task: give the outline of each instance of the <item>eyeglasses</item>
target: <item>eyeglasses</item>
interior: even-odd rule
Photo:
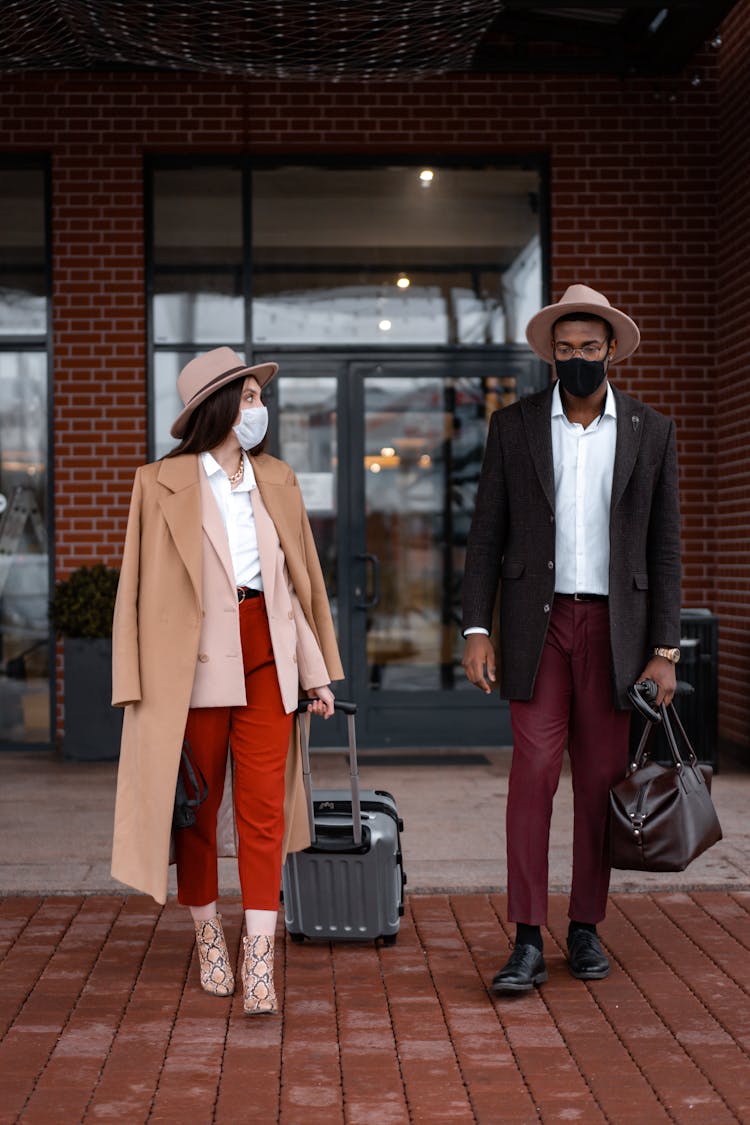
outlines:
[[[554,353],[557,358],[561,360],[566,360],[578,355],[587,360],[593,360],[597,359],[602,348],[607,344],[606,340],[599,343],[590,342],[580,348],[575,348],[568,344],[563,342],[554,342]]]

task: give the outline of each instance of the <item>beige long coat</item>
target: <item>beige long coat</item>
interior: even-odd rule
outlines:
[[[173,802],[188,707],[243,705],[245,698],[236,593],[226,534],[208,482],[196,455],[185,455],[145,466],[137,471],[132,497],[113,624],[113,705],[125,707],[118,778],[112,865],[112,877],[154,897],[160,903],[166,902]],[[251,491],[269,625],[283,702],[287,713],[295,709],[300,690],[343,678],[328,600],[316,550],[296,478],[288,465],[263,453],[251,459],[258,487]],[[287,762],[284,853],[307,847],[309,837],[298,744],[294,735]],[[231,820],[231,789],[227,786],[219,816],[220,826]],[[220,854],[233,854],[233,839],[220,829]]]

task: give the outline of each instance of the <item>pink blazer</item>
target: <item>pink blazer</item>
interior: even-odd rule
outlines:
[[[199,474],[202,518],[203,612],[197,663],[190,702],[191,707],[243,705],[246,701],[239,626],[239,613],[234,574],[226,531],[207,476],[199,462]],[[300,686],[305,689],[327,685],[330,679],[323,656],[293,588],[277,532],[257,487],[250,494],[255,519],[266,608],[282,699],[287,714],[297,709]]]

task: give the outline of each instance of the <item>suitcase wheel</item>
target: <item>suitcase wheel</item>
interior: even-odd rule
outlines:
[[[387,935],[382,935],[383,944],[386,946],[391,947],[395,945],[397,941],[397,934],[391,934]]]
[[[290,939],[293,943],[298,944],[303,943],[305,939],[305,935],[302,933],[289,931],[288,935]]]

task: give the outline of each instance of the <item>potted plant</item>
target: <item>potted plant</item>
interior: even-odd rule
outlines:
[[[57,583],[50,604],[50,622],[56,633],[64,638],[64,758],[80,760],[113,760],[118,757],[122,720],[122,710],[111,707],[111,628],[119,571],[101,564],[78,567],[65,579]]]

